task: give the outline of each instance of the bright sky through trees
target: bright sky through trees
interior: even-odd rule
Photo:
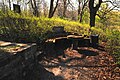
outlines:
[[[71,0],[72,5],[73,3],[74,9],[78,9],[78,3],[77,0]],[[23,0],[21,0],[21,2],[19,3],[21,6],[22,9],[24,9],[24,7],[23,6],[26,6],[26,4],[25,3],[27,3],[29,0],[24,0],[24,3],[23,3]],[[8,0],[0,0],[0,7],[3,1],[4,1],[5,5],[8,5]],[[11,0],[11,6],[13,8],[13,4],[17,4],[17,0]],[[117,3],[117,5],[114,6],[119,6],[120,7],[120,4],[119,3],[120,3],[120,0],[110,0],[111,1],[113,2],[113,1],[116,1],[115,3]],[[50,0],[44,0],[44,1],[46,1],[48,5],[48,9],[50,5]],[[95,5],[94,6],[98,3],[98,0],[95,0]],[[109,4],[109,7],[111,7],[112,5],[110,2],[107,3]],[[54,5],[56,3],[57,0],[54,1]],[[103,1],[106,1],[106,0],[103,0]],[[108,2],[109,0],[107,0]],[[120,10],[120,8],[119,9]],[[42,0],[43,1],[43,0]],[[115,9],[116,9],[116,8]],[[118,9],[118,8],[117,8]]]

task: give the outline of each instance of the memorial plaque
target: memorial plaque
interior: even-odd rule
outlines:
[[[21,13],[20,6],[21,5],[13,4],[13,8],[14,12],[19,13]]]

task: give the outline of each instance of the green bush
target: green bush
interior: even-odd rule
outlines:
[[[85,24],[81,24],[77,22],[73,21],[65,20],[58,18],[53,18],[49,19],[51,18],[39,17],[25,17],[19,14],[16,14],[12,12],[7,13],[9,14],[0,14],[1,15],[0,18],[0,34],[2,34],[6,36],[5,38],[13,41],[21,41],[36,42],[36,40],[41,39],[39,38],[43,39],[47,38],[47,35],[43,35],[48,31],[52,31],[52,27],[55,26],[64,26],[66,31],[75,32],[79,33],[80,34],[88,34],[89,25]]]
[[[117,63],[120,64],[120,31],[117,29],[113,29],[106,32],[107,35],[106,36],[108,39],[107,43],[107,47],[108,51],[114,55],[117,60]]]

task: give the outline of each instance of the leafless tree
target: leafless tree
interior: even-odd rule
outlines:
[[[84,13],[85,6],[86,7],[89,0],[77,0],[78,2],[78,18],[80,22],[82,22],[82,18]]]
[[[2,0],[1,5],[2,10],[5,14],[6,9],[8,8],[6,2],[6,0]]]
[[[50,5],[49,16],[47,17],[52,18],[55,12],[58,5],[59,0],[57,0],[55,7],[54,6],[54,0],[50,0]]]
[[[67,1],[68,0],[63,0],[63,17],[66,17],[66,13],[65,15],[67,8],[68,4]]]
[[[46,18],[48,14],[48,9],[47,2],[44,0],[43,0],[42,5],[43,3],[43,13]]]
[[[36,0],[30,0],[31,5],[33,10],[33,14],[38,17],[39,16],[38,9],[36,2]]]
[[[11,0],[9,0],[9,8],[11,11]]]
[[[71,7],[72,10],[74,7],[71,0],[63,0],[63,17],[66,17],[66,12],[68,7]]]
[[[58,16],[62,18],[63,16],[63,4],[62,0],[60,0],[58,4],[57,13]]]

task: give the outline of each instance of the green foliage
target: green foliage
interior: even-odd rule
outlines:
[[[83,21],[81,22],[86,23],[88,24],[90,19],[88,18],[90,17],[88,11],[89,13],[89,9],[87,7],[84,9],[83,20]]]
[[[50,19],[51,18],[41,17],[35,17],[29,13],[25,12],[24,12],[20,14],[15,13],[12,11],[7,11],[7,13],[5,13],[2,11],[0,11],[0,35],[2,35],[5,37],[0,37],[0,40],[5,39],[7,40],[19,42],[20,41],[35,42],[39,39],[43,39],[43,40],[47,38],[51,34],[46,35],[47,30],[48,31],[52,31],[52,27],[55,26],[64,26],[66,31],[71,32],[75,32],[79,34],[83,34],[87,35],[94,34],[98,34],[100,37],[100,41],[108,42],[107,43],[107,49],[109,49],[110,53],[114,54],[118,61],[117,63],[120,63],[120,22],[120,17],[119,12],[111,12],[110,14],[104,15],[108,18],[105,19],[102,19],[97,16],[96,17],[96,27],[92,27],[91,29],[91,33],[89,33],[90,26],[87,24],[84,23],[88,23],[89,19],[88,18],[88,13],[86,12],[84,13],[83,20],[86,20],[81,24],[78,22],[68,20],[64,20],[59,18],[56,18],[54,17]],[[114,15],[109,15],[112,14]]]
[[[117,59],[117,63],[119,63],[120,65],[120,31],[118,29],[114,29],[110,30],[110,29],[106,31],[106,37],[108,38],[107,43],[107,47],[108,51],[114,55],[115,55],[116,59]]]
[[[65,20],[58,18],[53,18],[49,19],[51,18],[39,17],[27,17],[13,12],[9,12],[6,14],[0,14],[1,15],[3,15],[0,18],[0,34],[2,34],[6,36],[6,39],[10,38],[9,39],[9,40],[16,41],[21,41],[36,42],[36,40],[40,39],[44,39],[47,38],[47,35],[43,35],[48,31],[52,31],[52,27],[55,26],[64,26],[66,31],[75,32],[79,33],[80,34],[88,34],[89,25],[85,24],[81,24],[77,22],[73,21]]]
[[[116,57],[117,63],[118,64],[120,64],[120,12],[114,11],[108,12],[108,13],[104,15],[104,14],[108,9],[107,10],[107,5],[103,5],[102,8],[104,9],[101,9],[101,12],[98,12],[101,17],[101,18],[97,16],[96,17],[96,25],[97,27],[92,28],[92,34],[99,34],[100,36],[100,40],[106,42],[107,42],[107,43],[106,47],[110,54],[114,55],[115,59]]]

